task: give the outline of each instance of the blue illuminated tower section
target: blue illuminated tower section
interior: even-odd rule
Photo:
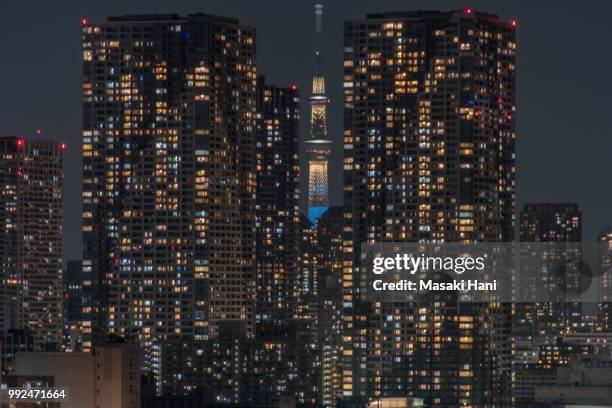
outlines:
[[[331,152],[331,141],[327,139],[327,107],[329,100],[326,95],[325,79],[322,72],[321,36],[322,32],[323,4],[315,4],[315,71],[312,83],[312,95],[310,99],[311,117],[310,121],[311,129],[311,138],[305,143],[308,160],[308,217],[311,223],[316,224],[317,219],[329,208],[329,181],[328,170],[329,156]]]

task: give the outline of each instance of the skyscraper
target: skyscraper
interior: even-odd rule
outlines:
[[[579,288],[580,280],[577,269],[571,267],[560,282],[557,270],[553,270],[559,261],[571,259],[582,262],[582,250],[579,245],[582,241],[582,213],[576,203],[530,203],[525,205],[520,215],[520,241],[524,243],[548,243],[547,250],[542,253],[544,263],[542,270],[533,271],[530,275],[537,276],[540,282],[544,281],[550,290],[554,290],[561,285],[570,293],[575,289]],[[520,329],[521,324],[525,323],[530,329],[553,334],[562,334],[569,326],[580,323],[580,304],[565,302],[560,298],[558,302],[526,303],[520,303],[516,305],[516,314],[515,329]]]
[[[299,279],[298,285],[300,298],[298,309],[298,318],[316,324],[317,316],[317,308],[319,297],[319,281],[318,277],[319,265],[319,253],[318,236],[315,224],[312,224],[309,218],[301,213],[300,248]]]
[[[582,213],[579,209],[577,204],[571,203],[531,203],[524,205],[520,221],[520,240],[523,242],[582,242]]]
[[[188,392],[190,403],[201,397],[206,403],[196,406],[215,406],[221,404],[231,404],[242,407],[279,407],[278,400],[284,397],[292,397],[299,406],[317,406],[319,395],[319,365],[317,360],[313,358],[314,346],[310,340],[310,333],[306,331],[289,329],[285,326],[279,333],[259,333],[255,339],[246,339],[233,336],[223,337],[198,345],[195,351],[190,343],[164,343],[163,348],[169,362],[164,369],[169,371],[167,377],[172,379],[175,394]]]
[[[22,329],[31,334],[36,348],[58,348],[62,339],[62,286],[61,269],[62,265],[63,179],[63,153],[65,145],[53,141],[37,140],[27,140],[16,137],[0,137],[0,227],[2,232],[0,236],[0,331],[6,334],[9,329]]]
[[[612,331],[612,226],[608,226],[601,233],[599,237],[599,258],[601,274],[600,299],[600,302],[598,306],[599,312],[599,325],[602,330],[607,331]]]
[[[342,273],[343,251],[343,209],[340,205],[329,208],[318,220],[316,233],[317,237],[317,251],[318,309],[318,342],[320,346],[321,358],[321,402],[326,407],[335,407],[337,399],[341,396],[341,378],[342,368],[341,364],[342,334]]]
[[[82,274],[83,266],[81,260],[68,260],[67,267],[63,277],[63,310],[64,350],[69,351],[76,351],[81,349],[82,336],[81,323],[83,319],[83,307],[88,304],[83,288],[83,278]]]
[[[365,19],[345,22],[344,31],[344,161],[345,255],[343,279],[344,295],[343,396],[361,405],[365,399],[389,396],[412,396],[424,398],[427,406],[509,406],[511,345],[509,339],[510,309],[504,304],[458,304],[450,295],[446,300],[432,303],[375,303],[365,300],[365,267],[360,266],[361,244],[380,242],[468,242],[511,241],[515,223],[515,23],[502,21],[497,16],[467,9],[450,12],[426,11],[371,14]]]
[[[158,342],[174,339],[206,340],[216,338],[222,330],[241,332],[247,337],[253,336],[255,316],[255,142],[256,98],[255,30],[240,24],[236,19],[194,13],[186,17],[174,15],[141,15],[110,17],[103,23],[85,23],[83,27],[83,274],[91,277],[93,300],[83,326],[99,338],[107,335],[117,335],[139,343],[148,351]]]
[[[239,385],[240,389],[237,400],[243,405],[254,406],[259,404],[276,405],[274,401],[284,396],[292,396],[297,403],[314,405],[320,396],[319,358],[315,332],[316,324],[309,308],[305,312],[299,305],[309,304],[314,295],[304,290],[303,280],[308,278],[302,267],[303,244],[302,215],[299,210],[299,92],[295,86],[285,88],[267,85],[261,75],[258,79],[257,108],[257,192],[256,256],[257,264],[256,340],[241,342],[241,346],[246,353]]]
[[[300,224],[299,201],[299,94],[295,86],[284,88],[266,85],[264,77],[260,76],[258,80],[257,93],[257,140],[256,144],[257,164],[257,216],[256,239],[257,286],[256,319],[258,324],[262,323],[281,325],[295,317],[298,299],[298,280],[299,244],[301,228]]]
[[[315,4],[315,71],[312,81],[312,95],[309,102],[311,111],[310,123],[311,131],[311,138],[305,144],[308,163],[308,218],[314,226],[317,220],[329,207],[329,184],[328,165],[332,142],[327,137],[327,107],[329,100],[326,94],[326,84],[322,69],[322,34],[323,4]]]

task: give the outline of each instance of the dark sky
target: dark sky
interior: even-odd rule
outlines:
[[[612,93],[612,23],[612,3],[605,1],[520,1],[364,0],[325,0],[324,62],[331,100],[330,119],[330,137],[337,142],[331,171],[332,201],[337,204],[341,200],[342,48],[342,20],[364,17],[366,13],[394,10],[437,9],[447,10],[468,7],[498,14],[505,19],[518,19],[518,179],[519,203],[539,201],[576,201],[584,212],[585,239],[593,239],[603,226],[612,223],[612,128],[610,105]],[[55,0],[0,0],[0,133],[31,137],[37,128],[42,128],[44,136],[69,143],[66,161],[66,191],[65,252],[68,259],[80,259],[80,162],[81,98],[80,19],[86,17],[93,21],[102,21],[106,16],[128,13],[180,13],[204,12],[238,17],[244,23],[255,26],[258,31],[258,71],[266,75],[271,82],[281,85],[298,84],[305,99],[313,66],[313,29],[312,2],[307,0],[210,0],[206,1],[184,0]],[[305,119],[301,137],[308,135]],[[304,119],[309,115],[305,105],[302,112]]]

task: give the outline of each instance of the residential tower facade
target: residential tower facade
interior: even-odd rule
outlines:
[[[361,244],[380,242],[499,242],[513,240],[515,221],[515,23],[500,20],[497,16],[466,9],[449,12],[427,11],[373,14],[364,19],[345,22],[344,31],[344,230],[343,299],[344,309],[343,360],[343,397],[358,404],[374,397],[412,396],[423,398],[427,406],[506,406],[509,402],[511,344],[509,340],[510,309],[504,304],[460,304],[452,295],[428,304],[367,302],[364,285],[366,269],[360,264]]]

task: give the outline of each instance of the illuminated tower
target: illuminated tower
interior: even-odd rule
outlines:
[[[331,141],[327,139],[327,107],[329,100],[326,95],[325,79],[322,72],[322,59],[321,44],[323,9],[323,4],[315,4],[315,71],[312,83],[312,95],[310,99],[311,117],[310,121],[311,129],[311,139],[305,143],[308,160],[308,218],[314,226],[317,220],[329,207],[329,185],[328,168],[329,156],[331,152]]]

